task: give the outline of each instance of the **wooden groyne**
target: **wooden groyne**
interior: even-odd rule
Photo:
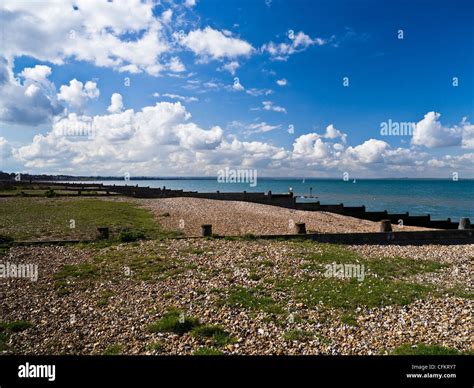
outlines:
[[[408,213],[390,213],[386,210],[382,211],[367,211],[365,206],[356,207],[348,206],[344,206],[344,204],[330,205],[326,205],[316,202],[314,203],[296,203],[295,207],[297,210],[314,211],[324,211],[377,222],[383,220],[389,220],[394,224],[440,229],[458,229],[459,222],[453,222],[450,217],[445,220],[432,220],[430,215],[413,216]]]
[[[271,192],[215,192],[203,193],[192,191],[172,190],[165,187],[161,188],[140,187],[136,185],[106,185],[99,183],[78,182],[74,183],[46,182],[24,182],[0,181],[0,189],[6,190],[10,187],[21,186],[25,188],[32,187],[41,187],[42,189],[75,192],[75,195],[91,195],[91,193],[100,193],[104,195],[122,195],[139,198],[162,198],[185,197],[249,202],[265,204],[303,211],[321,211],[335,213],[356,218],[378,222],[384,220],[389,220],[394,224],[440,229],[458,229],[460,222],[454,222],[449,218],[445,220],[432,220],[430,215],[413,216],[408,213],[390,213],[386,210],[382,211],[367,211],[365,206],[346,206],[342,204],[321,204],[320,202],[302,203],[297,202],[293,193],[275,194]]]
[[[472,230],[431,230],[429,231],[413,231],[405,232],[401,231],[384,233],[369,232],[349,233],[317,233],[301,234],[279,235],[260,235],[255,237],[261,239],[276,240],[283,239],[287,240],[298,239],[310,240],[322,243],[327,243],[349,245],[388,245],[392,244],[401,245],[413,245],[436,244],[447,245],[470,244],[474,244],[474,234]]]

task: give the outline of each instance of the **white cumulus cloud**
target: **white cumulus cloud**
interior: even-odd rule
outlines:
[[[346,151],[348,156],[363,164],[370,164],[379,163],[383,162],[384,152],[390,148],[389,144],[383,141],[374,139],[369,139],[362,144],[355,147],[348,147]]]
[[[424,146],[429,148],[440,147],[446,147],[450,146],[461,145],[462,139],[462,127],[444,127],[439,120],[441,115],[433,111],[426,113],[423,119],[416,124],[411,142],[414,145]]]
[[[251,55],[254,50],[251,44],[246,41],[229,35],[208,26],[203,29],[199,29],[191,31],[181,39],[181,43],[202,60],[206,61],[210,59],[218,60],[225,59],[234,59],[240,57],[247,57]]]
[[[123,103],[123,99],[121,94],[117,93],[113,93],[111,97],[111,103],[109,106],[107,110],[111,113],[118,113],[122,111],[124,106]]]
[[[54,86],[47,78],[51,73],[51,69],[47,66],[36,66],[33,68],[25,68],[20,74],[24,81],[15,78],[11,69],[11,64],[4,58],[0,57],[0,121],[16,124],[29,125],[38,125],[49,121],[56,115],[61,113],[64,109],[58,101]]]
[[[63,85],[60,87],[60,91],[57,96],[59,100],[65,101],[67,103],[73,108],[78,109],[82,109],[88,99],[96,99],[99,97],[100,93],[96,83],[91,81],[88,81],[84,84],[76,79],[72,79],[69,83],[69,85]]]
[[[0,19],[3,34],[2,55],[9,58],[25,55],[56,64],[63,64],[69,58],[92,63],[97,66],[113,68],[122,71],[140,72],[145,71],[152,75],[157,75],[163,68],[161,61],[162,56],[170,51],[170,45],[164,33],[161,19],[153,15],[154,2],[144,2],[139,0],[103,1],[76,0],[48,1],[34,3],[12,0],[5,0],[0,3]],[[132,40],[124,38],[125,33],[138,37]],[[163,15],[166,22],[170,17],[170,13]]]

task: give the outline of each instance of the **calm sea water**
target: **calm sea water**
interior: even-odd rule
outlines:
[[[450,216],[454,222],[461,217],[470,217],[474,222],[474,180],[413,180],[394,180],[390,179],[372,180],[359,179],[355,182],[351,180],[347,181],[327,179],[281,179],[259,178],[256,186],[252,187],[247,183],[219,183],[215,179],[176,179],[154,180],[133,180],[127,183],[133,185],[156,187],[164,187],[172,189],[182,189],[186,191],[211,192],[219,191],[224,192],[240,191],[257,192],[265,192],[270,190],[274,193],[286,193],[291,187],[296,196],[309,196],[312,187],[312,192],[322,204],[344,203],[349,206],[358,206],[365,205],[367,210],[374,211],[386,210],[395,213],[408,211],[413,215],[431,214],[432,219],[444,219]],[[106,184],[122,185],[126,182],[122,181],[94,181]]]

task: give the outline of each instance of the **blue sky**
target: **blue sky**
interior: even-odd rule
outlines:
[[[474,146],[473,106],[474,92],[473,24],[474,5],[467,1],[289,1],[277,0],[231,1],[203,0],[146,2],[134,1],[91,3],[79,1],[37,4],[5,1],[0,7],[0,16],[3,26],[0,52],[3,96],[0,100],[0,169],[49,173],[165,175],[213,175],[222,167],[259,169],[262,176],[339,176],[346,172],[359,177],[451,177],[453,173],[473,178]],[[381,124],[389,121],[413,125],[413,136],[381,135]],[[87,124],[95,129],[92,139],[74,133]],[[121,103],[109,109],[113,93],[120,94]]]

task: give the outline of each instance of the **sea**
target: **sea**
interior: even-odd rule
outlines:
[[[244,183],[218,182],[216,178],[163,178],[165,179],[123,180],[92,180],[88,182],[101,183],[108,185],[135,185],[156,188],[182,189],[186,191],[209,192],[219,191],[224,192],[258,192],[287,193],[291,190],[299,202],[312,201],[319,201],[323,204],[338,204],[342,203],[347,206],[358,206],[365,205],[368,211],[381,211],[386,210],[392,213],[402,213],[409,211],[411,215],[422,215],[431,214],[431,219],[445,219],[449,217],[454,221],[459,221],[459,217],[469,217],[474,223],[474,180],[422,179],[358,179],[354,180],[330,179],[296,179],[258,178],[256,184]]]

